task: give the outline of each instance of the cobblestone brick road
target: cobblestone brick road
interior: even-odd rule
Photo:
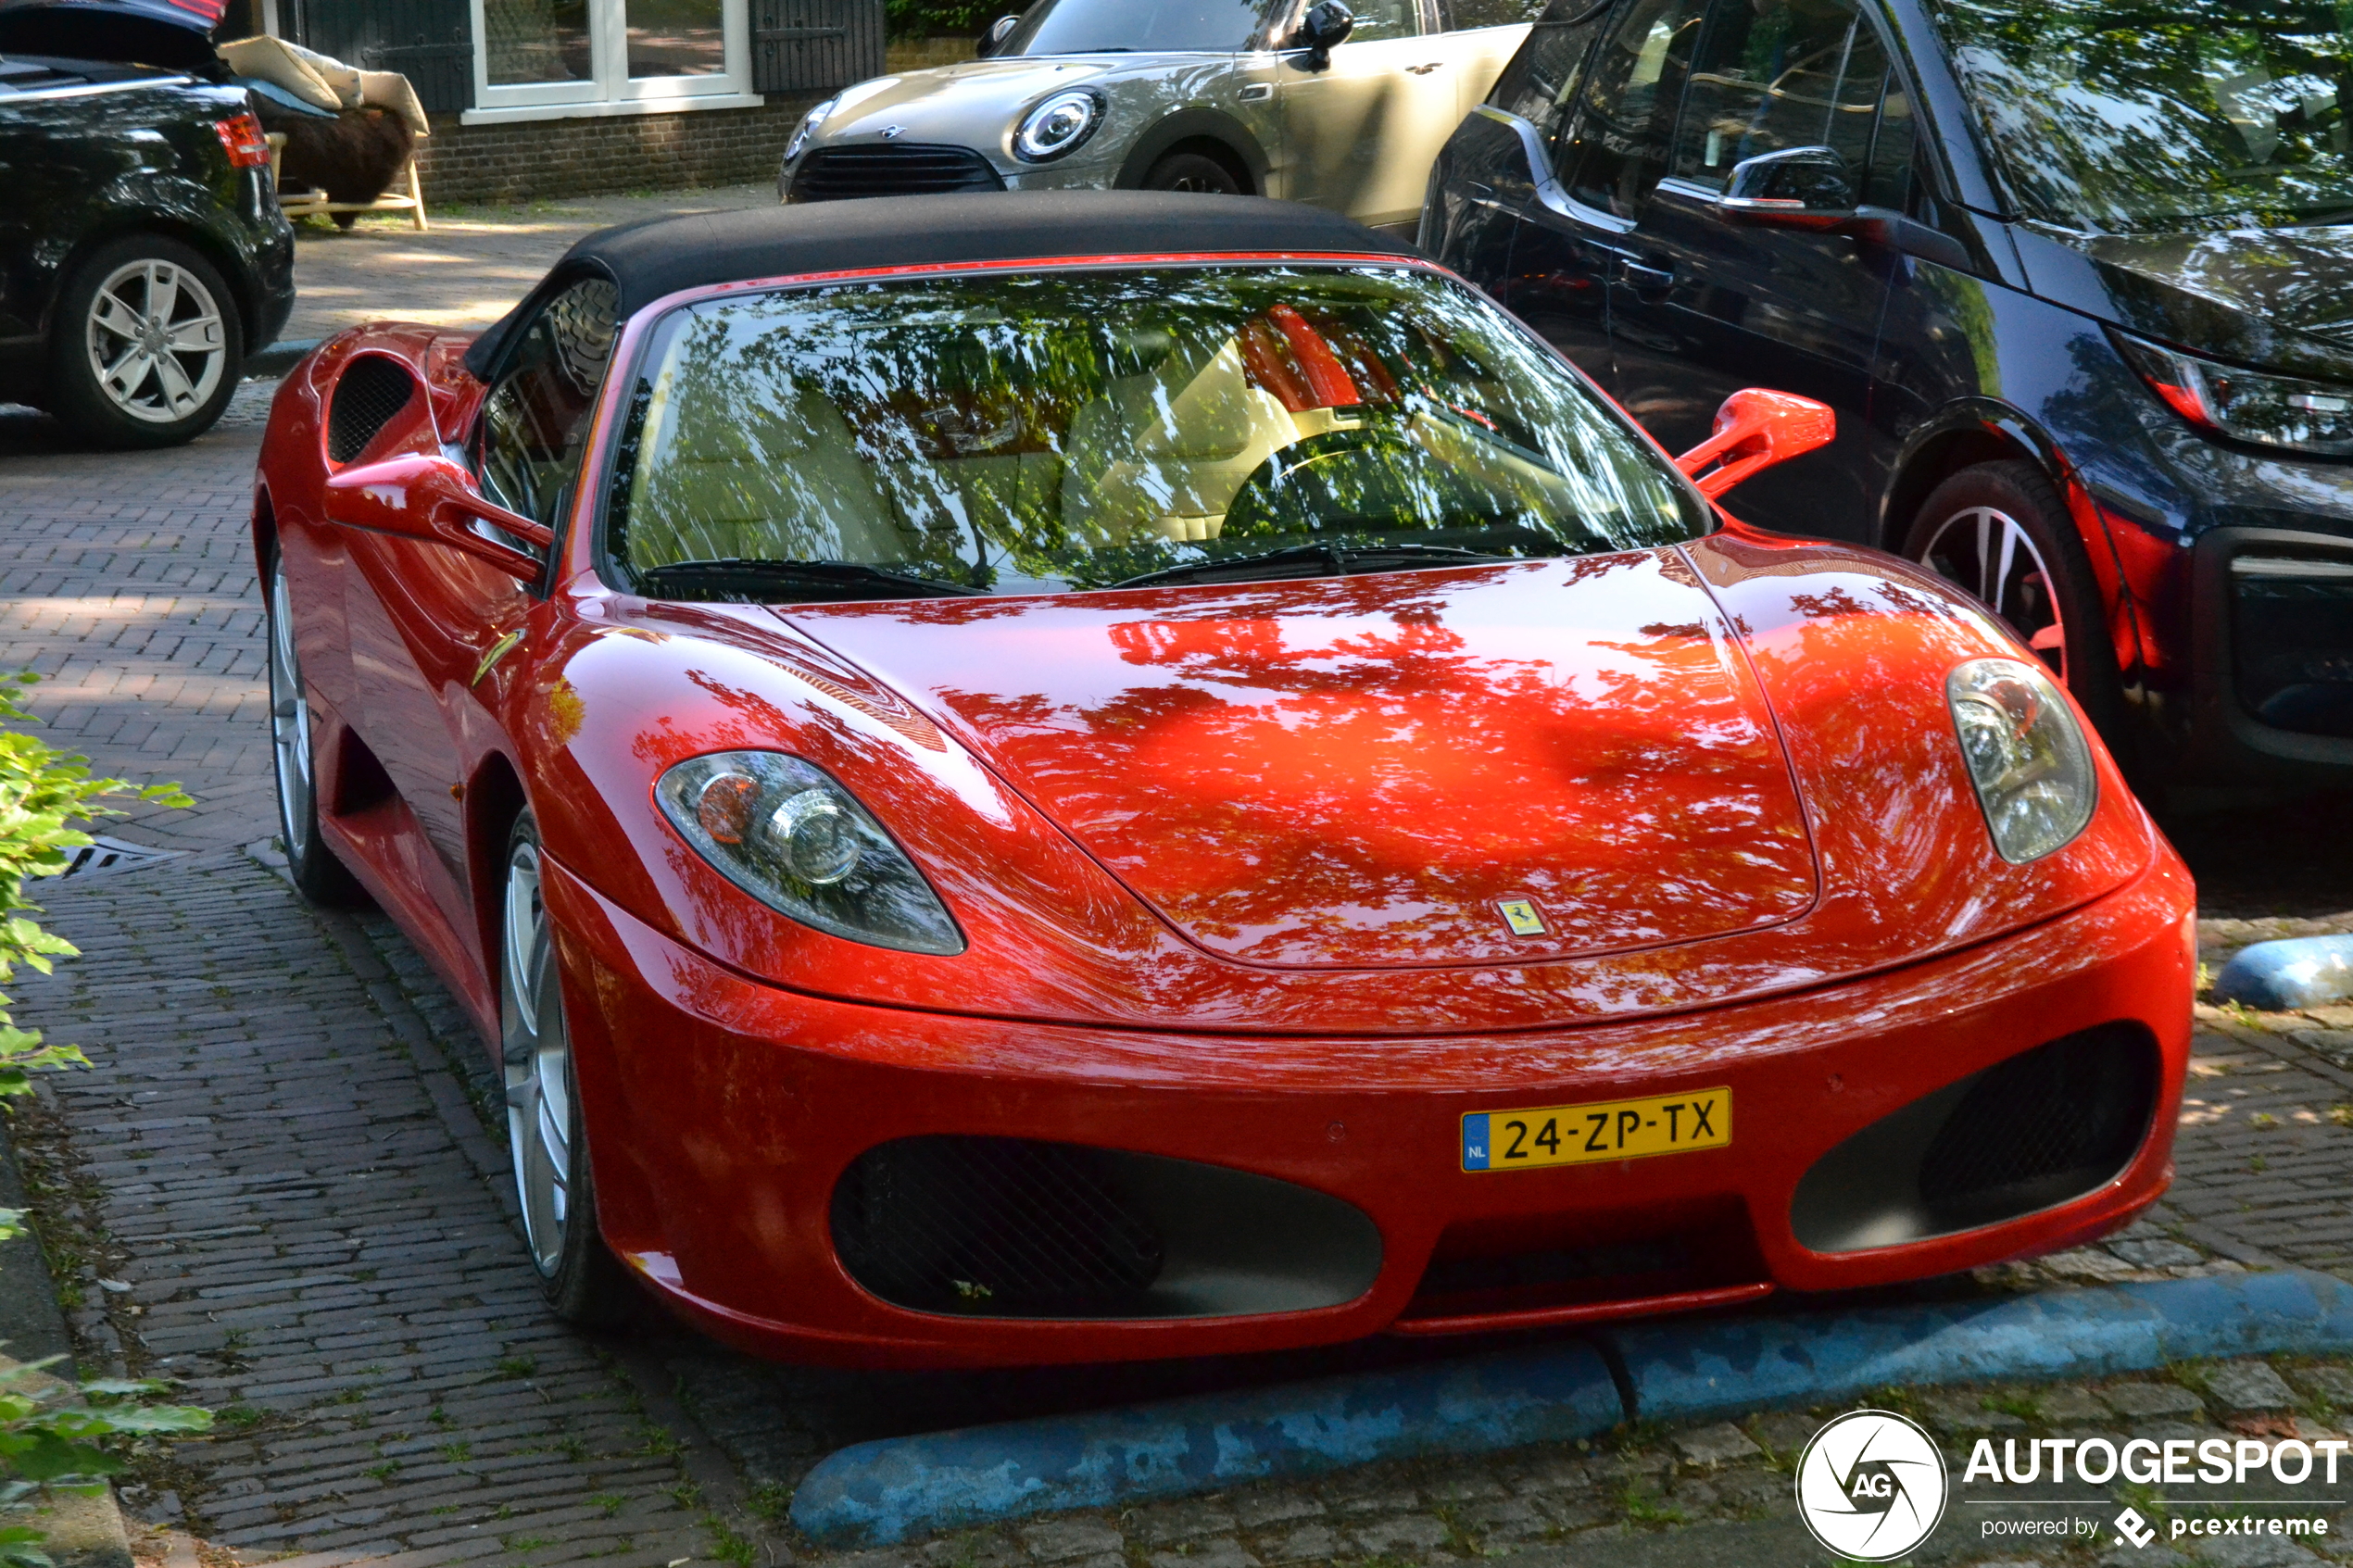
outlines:
[[[34,697],[57,736],[132,780],[180,779],[200,798],[194,811],[143,811],[110,832],[182,853],[164,863],[46,889],[56,923],[86,956],[21,991],[23,1021],[89,1047],[96,1067],[53,1083],[19,1126],[84,1362],[168,1374],[225,1417],[216,1434],[141,1472],[132,1507],[251,1561],[556,1563],[790,1561],[796,1545],[771,1523],[795,1479],[824,1450],[862,1437],[1345,1365],[1383,1347],[1251,1363],[1067,1373],[873,1376],[755,1364],[654,1322],[596,1338],[554,1324],[538,1308],[515,1226],[482,1050],[406,944],[380,919],[308,911],[249,847],[271,832],[258,603],[244,536],[248,477],[267,388],[254,388],[218,431],[182,452],[128,458],[57,452],[44,422],[0,413],[0,621],[12,659],[51,676]],[[1791,1562],[1787,1466],[1812,1423],[1775,1414],[1728,1426],[1457,1463],[1392,1467],[1103,1517],[1064,1518],[839,1561],[864,1568],[1256,1568],[1322,1560],[1435,1565],[1475,1554],[1540,1562]],[[2302,1263],[2353,1271],[2353,1010],[2268,1019],[2205,1010],[2173,1195],[2126,1238],[1982,1280],[1991,1288]],[[2353,1369],[2285,1363],[2287,1383],[2225,1367],[2092,1388],[1945,1390],[1901,1397],[1944,1431],[2059,1432],[2096,1422],[2206,1435],[2257,1419],[2329,1431],[2353,1402]],[[2250,905],[2204,928],[2214,957],[2271,931]],[[2299,907],[2317,927],[2345,928],[2344,916]]]

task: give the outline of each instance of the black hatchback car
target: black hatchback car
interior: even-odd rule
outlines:
[[[273,341],[294,302],[292,232],[271,184],[268,144],[244,89],[205,79],[213,53],[202,31],[142,16],[143,6],[0,6],[0,398],[47,408],[84,441],[114,447],[163,445],[191,439],[216,421],[235,388],[244,358]]]
[[[1743,486],[1737,509],[1746,521],[1897,550],[1971,589],[2061,673],[2095,720],[2151,780],[2353,780],[2353,31],[2341,6],[2307,0],[2182,0],[2159,8],[2110,0],[1557,0],[1434,168],[1420,242],[1548,336],[1673,451],[1701,441],[1723,395],[1752,383],[1808,395],[1837,410],[1838,439]]]

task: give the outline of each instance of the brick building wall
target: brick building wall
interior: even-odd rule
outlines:
[[[419,144],[420,171],[429,206],[526,202],[537,198],[771,182],[777,173],[785,144],[798,119],[825,94],[771,95],[761,107],[464,125],[457,115],[434,115],[431,136]],[[887,46],[887,69],[895,73],[971,58],[975,41],[966,37],[894,41]]]
[[[818,97],[773,95],[760,107],[463,125],[456,115],[432,117],[432,134],[419,144],[419,169],[428,205],[515,203],[544,197],[698,187],[774,181],[791,129]]]

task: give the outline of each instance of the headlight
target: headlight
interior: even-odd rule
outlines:
[[[788,164],[799,158],[813,135],[840,101],[836,97],[825,101],[813,107],[804,116],[788,140],[784,154],[784,161]]]
[[[2125,357],[2160,399],[2195,425],[2251,443],[2329,455],[2353,455],[2353,387],[2248,370],[2116,333],[2112,335]]]
[[[2049,854],[2070,843],[2088,824],[2096,803],[2096,781],[2090,746],[2061,694],[2040,666],[2007,659],[1981,659],[1961,663],[1947,676],[1946,697],[1964,758],[1997,851],[2010,863],[2024,863]]]
[[[1047,162],[1063,157],[1084,144],[1101,125],[1106,107],[1101,94],[1089,89],[1073,89],[1054,94],[1038,103],[1017,122],[1012,140],[1015,154],[1028,162]]]
[[[966,947],[961,932],[931,887],[887,833],[851,795],[821,770],[795,757],[770,751],[736,751],[692,759],[669,768],[657,784],[657,797],[667,819],[699,854],[746,893],[795,920],[847,940],[912,952],[955,955]]]

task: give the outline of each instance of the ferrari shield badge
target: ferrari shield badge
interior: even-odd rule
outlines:
[[[1547,935],[1548,929],[1541,916],[1532,902],[1525,899],[1500,900],[1497,906],[1509,929],[1516,935],[1526,936]]]

